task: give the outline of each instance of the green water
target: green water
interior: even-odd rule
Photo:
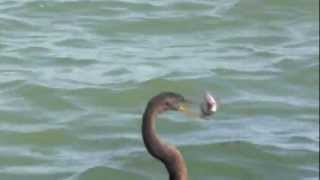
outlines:
[[[317,180],[319,175],[319,92],[319,34],[319,1],[315,0],[204,0],[170,1],[126,0],[120,1],[104,0],[0,0],[0,180],[99,180],[166,180],[167,176],[164,166],[147,155],[140,136],[141,115],[149,98],[162,91],[176,91],[192,99],[198,99],[206,89],[211,92],[219,99],[221,106],[218,113],[208,121],[199,121],[178,113],[169,113],[162,116],[158,122],[158,130],[163,140],[179,146],[188,165],[190,180]]]

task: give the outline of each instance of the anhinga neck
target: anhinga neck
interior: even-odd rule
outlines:
[[[165,166],[169,174],[169,180],[188,180],[187,168],[182,155],[179,150],[172,145],[163,143],[158,136],[155,128],[157,115],[161,112],[161,109],[157,103],[150,101],[148,104],[146,109],[143,115],[142,132],[143,140],[146,147],[149,153],[155,158],[161,161]]]

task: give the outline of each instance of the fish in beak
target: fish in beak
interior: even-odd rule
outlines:
[[[215,99],[209,92],[207,92],[204,94],[204,98],[201,100],[200,107],[199,109],[199,104],[195,106],[194,106],[196,103],[192,101],[188,100],[181,102],[177,108],[177,110],[184,113],[189,116],[194,117],[198,117],[205,118],[213,114],[217,111],[218,107],[217,101]]]

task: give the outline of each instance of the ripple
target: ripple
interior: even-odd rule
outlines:
[[[15,144],[17,143],[22,145],[23,144],[32,144],[41,146],[45,146],[52,145],[56,146],[60,145],[69,144],[70,142],[74,142],[75,138],[63,129],[53,129],[52,127],[49,129],[40,131],[30,132],[16,133],[18,132],[3,132],[1,133],[3,137],[5,137],[9,140],[3,141],[8,144]]]
[[[134,180],[147,179],[146,177],[133,173],[127,172],[123,170],[119,170],[117,169],[100,166],[97,167],[93,167],[85,171],[78,175],[77,179],[82,180],[88,179],[88,180],[93,178],[98,179],[104,179],[107,177],[113,176],[111,177],[117,179],[122,179],[128,177],[129,177]]]
[[[0,125],[0,130],[3,132],[8,132],[25,133],[34,132],[49,131],[53,129],[60,129],[64,127],[60,125],[49,125],[45,124],[41,125],[27,124],[23,125],[19,124],[20,125],[8,124],[3,123],[1,124]]]

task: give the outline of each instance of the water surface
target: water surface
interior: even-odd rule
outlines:
[[[207,89],[221,100],[221,110],[209,121],[199,121],[177,113],[164,114],[158,122],[158,130],[162,138],[180,148],[188,165],[190,180],[317,180],[319,175],[319,92],[319,75],[319,1],[315,0],[231,0],[143,1],[125,0],[117,1],[87,0],[1,0],[0,5],[0,175],[3,180],[25,179],[40,180],[96,180],[100,179],[121,180],[155,180],[168,179],[163,166],[148,155],[144,148],[140,135],[141,115],[149,98],[162,91],[175,91],[195,100]]]

